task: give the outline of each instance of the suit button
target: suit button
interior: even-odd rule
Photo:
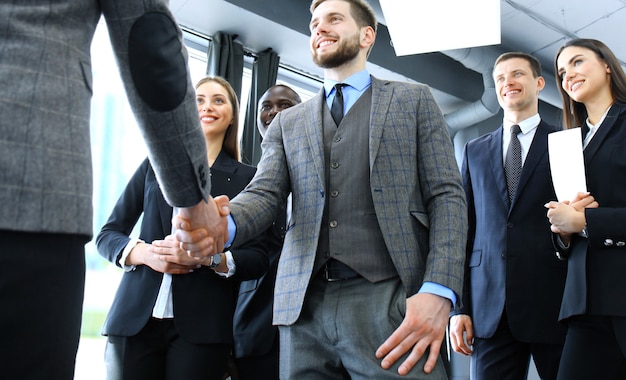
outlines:
[[[626,246],[626,242],[622,241],[618,241],[616,244],[617,247],[622,247]]]
[[[508,228],[512,228],[514,227],[514,223],[510,222],[507,222],[507,226]]]
[[[330,221],[329,225],[332,229],[333,228],[337,227],[338,224],[337,221]]]
[[[609,238],[608,238],[604,240],[604,246],[609,247],[613,246],[614,244],[613,240]]]
[[[331,197],[333,197],[333,198],[338,196],[339,194],[339,192],[335,190],[331,192]]]
[[[336,162],[334,162],[331,164],[331,168],[336,169],[340,166],[340,164]]]

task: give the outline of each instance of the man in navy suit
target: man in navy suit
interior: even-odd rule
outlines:
[[[526,378],[531,354],[542,379],[556,379],[566,329],[557,322],[566,271],[566,267],[556,259],[551,241],[550,225],[545,215],[544,205],[548,199],[555,199],[550,173],[547,149],[547,135],[557,129],[541,120],[538,111],[538,95],[545,85],[538,59],[524,53],[505,53],[496,60],[493,73],[499,103],[504,111],[504,120],[501,128],[471,141],[466,145],[462,169],[464,187],[467,195],[469,224],[466,273],[462,307],[451,318],[450,330],[452,346],[455,351],[465,355],[471,355],[471,379],[517,380]],[[511,164],[515,150],[521,160],[521,174],[515,179],[506,176],[505,171],[507,159]],[[515,149],[511,144],[515,138],[520,142]]]

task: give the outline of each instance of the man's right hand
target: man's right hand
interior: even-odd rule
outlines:
[[[173,225],[176,230],[176,237],[180,244],[180,248],[185,251],[191,256],[197,258],[202,259],[206,257],[223,251],[224,245],[228,240],[228,224],[227,217],[229,214],[229,200],[227,196],[219,196],[215,198],[209,197],[208,203],[203,201],[194,206],[186,208],[179,208],[178,214],[174,216]]]
[[[473,325],[471,317],[468,315],[461,314],[452,316],[450,320],[450,339],[453,350],[458,353],[465,355],[471,355],[474,338],[473,333]]]

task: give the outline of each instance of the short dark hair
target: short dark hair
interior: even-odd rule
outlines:
[[[499,63],[515,58],[520,58],[526,60],[529,64],[533,73],[534,78],[539,78],[542,74],[541,64],[539,60],[533,56],[527,53],[521,52],[508,52],[500,55],[496,60],[494,64],[494,69]]]
[[[287,90],[293,94],[293,100],[298,104],[300,104],[302,101],[300,95],[294,90],[290,87],[286,85],[282,84],[277,84],[269,88],[281,87]]]

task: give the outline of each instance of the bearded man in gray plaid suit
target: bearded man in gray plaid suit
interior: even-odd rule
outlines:
[[[235,225],[234,246],[259,233],[271,224],[290,192],[293,196],[292,216],[286,234],[276,279],[273,322],[279,326],[280,348],[280,378],[285,379],[399,379],[408,374],[410,378],[447,379],[439,354],[449,313],[461,294],[467,223],[466,204],[459,171],[443,117],[429,90],[423,85],[386,81],[370,76],[366,69],[367,55],[375,40],[376,19],[369,5],[364,0],[314,0],[311,6],[310,41],[314,61],[325,70],[324,88],[312,100],[279,112],[270,126],[262,143],[263,154],[255,177],[248,188],[230,202],[231,215]],[[334,99],[343,111],[332,112]]]

